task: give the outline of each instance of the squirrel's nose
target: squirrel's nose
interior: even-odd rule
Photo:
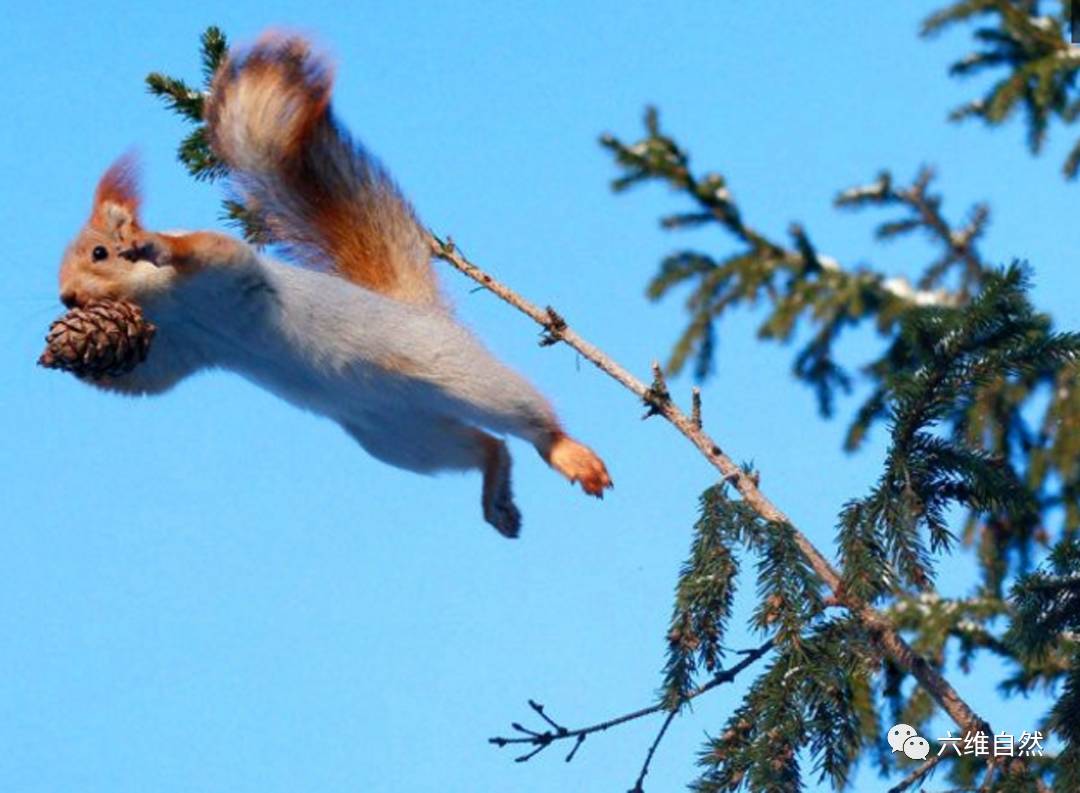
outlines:
[[[75,291],[66,290],[60,293],[60,300],[63,304],[65,306],[70,309],[76,307],[77,301]]]

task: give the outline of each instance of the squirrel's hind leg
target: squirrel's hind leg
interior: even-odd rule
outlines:
[[[373,426],[344,424],[346,430],[372,456],[396,467],[423,473],[435,473],[442,470],[478,470],[483,474],[482,505],[484,519],[506,537],[513,538],[519,534],[522,516],[513,501],[511,485],[511,458],[505,443],[500,439],[466,423],[443,417],[423,417],[415,415],[399,423],[392,421]]]
[[[511,469],[511,459],[505,443],[501,440],[478,430],[474,430],[484,451],[482,503],[485,520],[507,538],[517,538],[520,528],[521,518],[520,513],[513,501],[510,473]]]

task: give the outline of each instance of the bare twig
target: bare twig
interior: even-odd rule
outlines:
[[[888,790],[887,793],[901,793],[927,776],[936,766],[941,760],[944,754],[939,754],[930,758],[916,768],[899,782]]]
[[[988,762],[988,766],[981,782],[978,787],[971,786],[962,788],[953,788],[940,793],[989,793],[995,775],[1000,769],[1007,773],[1022,773],[1024,769],[1024,762],[1017,758],[1002,767],[999,758],[991,757]],[[936,766],[945,755],[940,753],[914,769],[911,773],[887,791],[887,793],[902,793],[925,778]],[[1034,780],[1035,788],[1040,793],[1050,793],[1044,782],[1036,777]]]
[[[653,381],[643,397],[647,410],[642,418],[646,419],[656,415],[661,415],[663,406],[671,404],[671,398],[662,369],[658,361],[654,361],[652,365]]]
[[[492,737],[489,742],[501,748],[508,745],[520,744],[535,747],[532,751],[514,758],[516,762],[526,762],[556,741],[574,739],[575,743],[565,760],[570,762],[587,736],[641,718],[663,711],[667,709],[662,702],[595,724],[575,729],[569,729],[555,722],[546,712],[543,705],[529,699],[529,707],[551,727],[541,732],[529,729],[516,722],[511,724],[512,728],[522,735],[515,737]],[[771,639],[758,647],[740,652],[744,657],[736,664],[718,673],[707,682],[688,694],[682,702],[688,702],[723,684],[733,682],[737,675],[769,652],[774,645]],[[667,724],[679,710],[670,710],[664,726],[649,751],[635,790],[639,790],[652,758],[667,728]]]
[[[638,777],[634,786],[628,793],[644,793],[643,782],[648,773],[649,767],[656,750],[658,747],[671,723],[678,712],[677,710],[670,710],[661,727],[656,736],[647,753]]]
[[[979,788],[979,793],[989,793],[993,779],[997,770],[997,765],[995,757],[991,757],[988,762],[987,769]]]
[[[791,525],[795,542],[811,567],[838,600],[861,621],[883,652],[902,669],[911,674],[949,716],[959,728],[971,732],[982,731],[993,734],[989,724],[972,709],[942,674],[916,652],[899,634],[889,619],[870,605],[844,591],[841,576],[828,560],[804,534],[794,527],[794,523],[760,491],[752,476],[748,475],[699,427],[669,397],[657,400],[655,391],[595,346],[582,337],[559,316],[558,338],[629,390],[667,420],[696,447],[708,462],[736,488],[745,503],[767,522]],[[432,235],[429,241],[434,255],[482,285],[545,328],[550,328],[553,313],[530,302],[464,258],[451,243],[446,243]]]

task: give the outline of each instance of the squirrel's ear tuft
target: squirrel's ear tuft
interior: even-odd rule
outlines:
[[[139,193],[138,186],[138,178],[139,166],[137,156],[132,152],[128,152],[115,161],[102,177],[96,189],[90,224],[103,231],[111,233],[120,233],[138,226]]]

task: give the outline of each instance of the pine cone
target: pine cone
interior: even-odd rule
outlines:
[[[118,376],[129,372],[146,358],[156,327],[145,319],[139,306],[126,301],[96,300],[83,307],[75,308],[53,322],[46,337],[46,348],[37,362],[41,366],[69,371],[80,377],[96,379],[106,376]]]

